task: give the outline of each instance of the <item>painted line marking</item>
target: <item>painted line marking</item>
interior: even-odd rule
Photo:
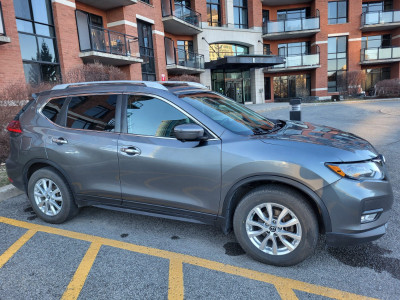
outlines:
[[[337,299],[350,299],[354,300],[363,299],[375,299],[369,297],[363,296],[348,292],[312,284],[296,280],[261,272],[225,264],[218,262],[192,256],[154,248],[137,245],[101,237],[50,227],[2,217],[0,217],[0,222],[14,226],[66,237],[121,249],[167,259],[172,260],[213,270],[250,279],[272,284],[276,287],[281,296],[285,296],[289,297],[294,294],[293,290],[297,290],[330,298]]]
[[[11,258],[25,243],[31,239],[31,237],[38,231],[34,230],[31,229],[26,232],[12,245],[0,256],[0,270]]]
[[[91,269],[99,251],[102,244],[93,241],[88,249],[80,264],[77,269],[73,277],[63,295],[61,299],[64,300],[68,300],[77,299],[84,285],[88,275]]]
[[[169,280],[168,299],[171,300],[183,300],[184,298],[184,292],[183,271],[183,264],[181,260],[177,259],[170,259],[169,272]]]

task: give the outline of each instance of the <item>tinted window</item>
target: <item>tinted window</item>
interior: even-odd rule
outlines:
[[[173,130],[176,125],[193,123],[187,116],[169,104],[159,99],[147,96],[133,95],[129,97],[127,111],[127,119],[128,133],[140,135],[163,137],[174,137],[174,134]]]
[[[89,96],[84,96],[72,97],[68,106],[67,118],[67,122],[66,126],[70,128],[94,130],[99,131],[114,131],[115,127],[115,112],[117,95],[93,95]]]
[[[67,98],[56,98],[58,99],[54,99],[50,100],[42,110],[42,112],[47,118],[56,123],[60,120],[57,119],[60,117],[60,112],[64,103],[66,99]]]

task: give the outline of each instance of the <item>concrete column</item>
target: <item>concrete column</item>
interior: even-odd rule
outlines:
[[[233,28],[234,26],[234,13],[233,4],[233,0],[225,0],[226,15],[227,25],[229,27]]]
[[[254,104],[259,103],[263,103],[265,102],[264,89],[264,74],[262,70],[263,69],[252,69],[250,70],[251,84],[251,97],[252,101]]]

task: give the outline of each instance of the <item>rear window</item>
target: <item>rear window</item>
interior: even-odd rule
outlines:
[[[50,120],[55,123],[59,123],[60,113],[62,108],[65,102],[66,98],[54,98],[56,99],[51,99],[42,110],[42,113]]]
[[[115,111],[118,94],[113,94],[111,95],[93,95],[72,97],[69,102],[68,107],[67,114],[66,127],[70,128],[91,130],[100,131],[115,131]]]

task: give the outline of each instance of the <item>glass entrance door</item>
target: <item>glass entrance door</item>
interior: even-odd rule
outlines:
[[[250,71],[233,71],[213,70],[212,73],[212,89],[217,92],[223,94],[239,103],[243,103],[251,101],[251,86]]]

